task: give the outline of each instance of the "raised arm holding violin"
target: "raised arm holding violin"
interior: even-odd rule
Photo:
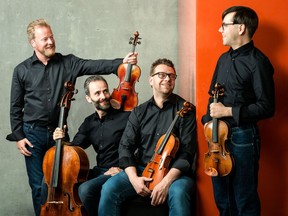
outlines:
[[[12,133],[6,136],[6,140],[17,142],[17,147],[19,151],[25,158],[25,163],[31,189],[35,215],[39,216],[41,205],[41,188],[43,177],[43,173],[42,166],[43,156],[49,148],[56,144],[52,138],[52,133],[57,126],[60,112],[59,103],[61,98],[65,92],[63,86],[66,81],[70,81],[75,85],[77,77],[85,75],[93,75],[97,74],[104,75],[113,74],[117,75],[117,68],[123,63],[137,64],[137,52],[131,52],[123,58],[109,59],[99,59],[93,60],[80,58],[72,54],[65,55],[56,52],[56,42],[50,25],[44,19],[38,19],[31,22],[27,27],[27,32],[28,40],[33,50],[33,55],[28,58],[15,67],[13,75],[11,88],[10,119]]]
[[[190,201],[194,186],[194,181],[192,177],[192,166],[194,157],[196,150],[196,123],[195,108],[192,104],[187,113],[172,124],[177,114],[184,106],[185,100],[179,96],[173,93],[177,76],[174,64],[169,59],[157,59],[151,66],[149,82],[153,92],[151,99],[133,109],[130,116],[121,140],[119,150],[119,162],[120,166],[124,171],[112,177],[103,185],[99,207],[99,213],[102,215],[118,215],[120,211],[119,206],[114,203],[120,203],[126,199],[140,196],[149,198],[152,205],[157,206],[167,201],[168,193],[171,198],[167,205],[175,206],[171,210],[170,215],[191,215],[191,210]],[[175,135],[181,144],[175,154],[168,155],[163,167],[167,170],[160,181],[155,185],[152,191],[148,188],[147,183],[156,181],[155,176],[147,177],[141,175],[147,164],[151,161],[155,152],[157,152],[157,156],[153,158],[165,158],[166,149],[164,149],[162,157],[158,153],[158,147],[171,146],[166,141],[162,142],[163,135],[168,134],[167,138],[168,142],[173,141]],[[153,160],[157,170],[157,161]],[[170,132],[169,126],[174,125]],[[121,194],[121,199],[116,198]],[[157,142],[161,143],[157,146]]]

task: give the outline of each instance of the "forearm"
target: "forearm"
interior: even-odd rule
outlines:
[[[130,166],[126,168],[125,167],[125,171],[128,176],[128,177],[131,183],[131,179],[138,177],[137,174],[137,172],[136,167]]]
[[[170,186],[173,182],[181,176],[181,171],[175,168],[171,168],[167,174],[162,180],[164,183],[165,181],[165,184]]]

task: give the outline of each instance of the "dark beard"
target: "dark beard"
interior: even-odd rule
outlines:
[[[93,101],[94,105],[97,110],[106,111],[110,108],[110,101],[109,103],[110,99],[111,98],[107,99],[104,100],[109,102],[107,105],[103,106],[101,106],[99,102],[97,102]]]

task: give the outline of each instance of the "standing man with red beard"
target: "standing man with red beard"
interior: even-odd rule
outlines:
[[[56,47],[54,37],[50,26],[44,19],[38,19],[30,23],[27,28],[27,33],[29,42],[34,50],[33,55],[18,65],[14,70],[12,81],[11,92],[10,117],[12,133],[8,135],[6,139],[17,142],[17,147],[21,153],[25,156],[26,169],[28,174],[29,184],[32,190],[32,195],[35,214],[36,216],[40,215],[41,185],[43,177],[42,164],[43,158],[47,150],[55,144],[53,139],[52,134],[58,123],[60,108],[58,104],[64,92],[64,82],[69,81],[75,84],[77,77],[85,75],[106,74],[117,73],[118,66],[122,63],[137,64],[137,53],[129,53],[124,59],[104,60],[92,60],[82,59],[71,54],[67,55],[63,55],[54,51]]]
[[[75,136],[72,142],[73,145],[79,146],[85,149],[92,145],[97,154],[96,159],[96,165],[89,173],[88,180],[80,185],[79,190],[79,196],[83,204],[89,215],[98,215],[98,203],[99,203],[102,186],[108,179],[121,171],[119,167],[119,158],[118,151],[119,143],[126,125],[130,112],[114,109],[110,104],[110,95],[108,85],[106,81],[102,76],[95,75],[86,79],[84,86],[87,102],[92,104],[95,108],[95,113],[87,117],[79,128],[78,132]],[[57,127],[53,135],[54,140],[65,137],[64,131]]]

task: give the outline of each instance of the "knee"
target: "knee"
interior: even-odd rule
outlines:
[[[195,185],[194,182],[189,179],[188,182],[186,179],[182,179],[178,181],[180,182],[175,182],[175,184],[173,183],[169,189],[169,197],[170,201],[172,199],[179,202],[182,202],[186,200],[190,201],[191,200],[191,196],[193,193],[195,189]]]
[[[82,202],[86,199],[84,198],[87,197],[88,192],[89,194],[89,189],[85,183],[85,182],[81,184],[78,189],[78,194]]]
[[[116,182],[113,181],[113,178],[110,179],[103,184],[102,187],[101,194],[111,194],[111,192],[115,191],[117,189]]]

